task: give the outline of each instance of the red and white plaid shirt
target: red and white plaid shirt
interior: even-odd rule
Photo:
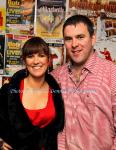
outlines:
[[[62,66],[52,72],[52,74],[57,80],[61,87],[61,91],[64,99],[65,107],[65,128],[63,132],[59,134],[58,141],[58,150],[116,150],[116,140],[115,138],[116,134],[115,130],[116,124],[116,66],[111,62],[104,59],[99,58],[96,51],[87,62],[82,71],[81,77],[78,83],[71,70],[69,63]]]

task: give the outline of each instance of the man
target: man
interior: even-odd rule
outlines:
[[[59,146],[59,150],[116,150],[116,140],[115,138],[116,134],[115,130],[116,124],[116,66],[111,62],[104,59],[98,57],[97,53],[94,50],[94,45],[96,41],[96,37],[94,31],[93,23],[85,16],[80,15],[76,15],[69,18],[65,21],[63,28],[64,44],[66,48],[67,52],[70,57],[70,62],[60,67],[52,72],[52,73],[57,80],[61,86],[62,91],[61,91],[64,99],[65,107],[65,128],[63,132],[59,136],[58,140]]]

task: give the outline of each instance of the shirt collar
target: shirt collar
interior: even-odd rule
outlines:
[[[97,61],[98,56],[97,52],[94,52],[90,57],[83,68],[83,70],[87,70],[92,73],[96,73],[96,70],[94,68],[96,67],[94,67]],[[70,61],[68,64],[68,70],[71,75],[72,72],[72,64]]]

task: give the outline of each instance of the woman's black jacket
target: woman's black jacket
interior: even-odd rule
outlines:
[[[9,84],[4,84],[0,90],[0,137],[8,143],[16,150],[42,150],[43,145],[44,146],[44,150],[57,150],[57,138],[58,132],[62,131],[64,126],[64,106],[61,94],[61,91],[57,83],[53,77],[49,74],[48,75],[47,73],[45,78],[52,90],[54,102],[56,113],[56,118],[50,124],[43,128],[40,128],[36,126],[33,126],[28,117],[21,103],[20,98],[20,81],[26,77],[26,73],[25,69],[21,70],[14,74]]]

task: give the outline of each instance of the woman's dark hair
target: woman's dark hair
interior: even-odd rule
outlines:
[[[38,37],[33,37],[31,38],[25,42],[22,48],[22,57],[24,61],[26,57],[27,56],[35,53],[44,54],[48,57],[49,57],[49,46],[48,45],[42,38]]]
[[[94,25],[90,19],[86,16],[82,15],[75,15],[70,17],[64,22],[63,29],[63,36],[64,34],[64,30],[66,26],[70,25],[74,25],[75,26],[80,23],[82,23],[86,25],[89,33],[91,37],[94,33]]]

